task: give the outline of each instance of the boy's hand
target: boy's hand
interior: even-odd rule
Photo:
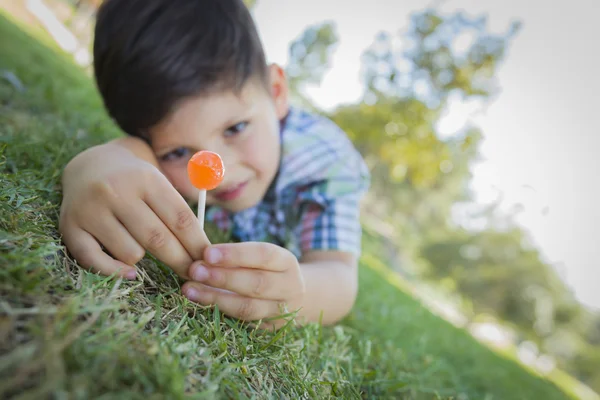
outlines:
[[[192,280],[185,283],[182,288],[184,295],[191,300],[204,305],[218,305],[219,309],[229,316],[243,320],[254,321],[281,315],[280,305],[286,304],[289,312],[294,312],[304,303],[305,285],[298,261],[294,255],[286,249],[273,244],[260,242],[237,243],[213,245],[206,249],[203,263],[195,262],[190,268],[189,274]],[[286,321],[279,319],[268,323],[274,327],[281,327]]]
[[[147,251],[172,268],[180,277],[187,278],[188,266],[195,260],[201,259],[202,253],[209,242],[196,217],[186,202],[156,166],[121,145],[110,143],[90,149],[76,156],[65,169],[63,176],[63,193],[59,229],[67,248],[80,265],[105,275],[114,274],[131,279],[135,277],[135,264],[141,260]],[[102,245],[113,257],[103,252]]]

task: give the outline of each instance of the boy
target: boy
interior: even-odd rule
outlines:
[[[94,46],[95,78],[107,111],[127,136],[82,152],[64,170],[60,230],[66,246],[80,265],[106,275],[114,274],[131,279],[136,277],[135,264],[149,251],[187,281],[181,290],[188,299],[203,305],[217,304],[225,314],[250,321],[280,316],[282,305],[298,313],[299,322],[318,321],[322,312],[323,324],[336,323],[352,309],[357,290],[357,258],[360,253],[359,203],[369,184],[369,175],[362,159],[343,132],[330,121],[289,107],[285,75],[280,67],[266,64],[264,53],[251,16],[241,0],[106,0],[98,12]],[[191,155],[200,150],[211,150],[222,156],[226,171],[222,185],[208,193],[206,219],[231,232],[239,243],[211,245],[186,201],[197,199],[197,191],[188,180],[186,166]],[[275,320],[275,328],[286,321]]]

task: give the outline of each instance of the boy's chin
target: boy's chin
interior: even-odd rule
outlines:
[[[226,202],[219,204],[222,208],[234,213],[243,211],[250,208],[255,207],[259,202],[258,200],[250,198],[241,198],[232,201]]]
[[[247,186],[243,189],[244,191],[237,198],[229,200],[220,200],[214,197],[210,200],[214,201],[214,205],[233,213],[240,212],[257,206],[262,200],[265,194],[260,188],[258,188],[255,181],[250,181]]]

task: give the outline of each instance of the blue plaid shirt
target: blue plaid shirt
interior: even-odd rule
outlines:
[[[207,210],[206,219],[214,223],[222,230],[230,232],[234,239],[241,241],[258,241],[275,243],[288,249],[298,257],[311,250],[331,250],[349,252],[359,256],[361,247],[360,202],[370,183],[370,175],[361,156],[343,131],[329,119],[297,109],[292,107],[282,126],[281,135],[282,153],[278,173],[262,201],[254,207],[234,214],[213,205]]]

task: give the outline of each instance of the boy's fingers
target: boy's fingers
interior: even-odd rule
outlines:
[[[204,259],[208,263],[212,265],[226,267],[235,267],[240,266],[250,268],[255,268],[281,272],[286,270],[292,266],[297,265],[297,261],[293,254],[282,247],[270,243],[262,242],[243,242],[241,243],[221,244],[211,245],[205,250]]]
[[[193,260],[200,260],[204,250],[210,243],[195,214],[178,192],[168,182],[164,185],[155,185],[152,190],[144,199],[146,203],[156,214],[171,231],[180,242]]]
[[[144,248],[175,271],[180,277],[187,278],[187,273],[189,266],[193,261],[187,251],[162,221],[147,204],[141,200],[134,202],[129,202],[125,204],[116,211],[116,216],[122,223],[137,242]]]
[[[209,287],[200,283],[192,282],[187,282],[182,286],[182,291],[187,298],[202,305],[217,305],[222,312],[232,317],[247,321],[255,321],[261,319],[275,316],[280,314],[279,309],[278,302],[269,300],[251,298]]]
[[[90,232],[94,232],[95,239],[116,259],[128,265],[133,265],[139,262],[145,255],[145,249],[133,238],[131,234],[114,215],[106,213],[107,214],[95,216],[93,230],[86,227],[82,227]]]
[[[287,275],[281,273],[256,269],[240,268],[207,267],[199,263],[194,263],[190,268],[190,278],[196,282],[201,282],[211,287],[224,289],[238,294],[244,296],[269,300],[275,300],[284,298],[291,295],[287,286],[281,282],[281,279]]]
[[[135,279],[136,275],[136,268],[114,259],[104,252],[94,237],[84,230],[78,229],[71,229],[63,234],[63,239],[69,251],[78,264],[84,268],[101,274],[107,276],[114,275],[128,279]]]

